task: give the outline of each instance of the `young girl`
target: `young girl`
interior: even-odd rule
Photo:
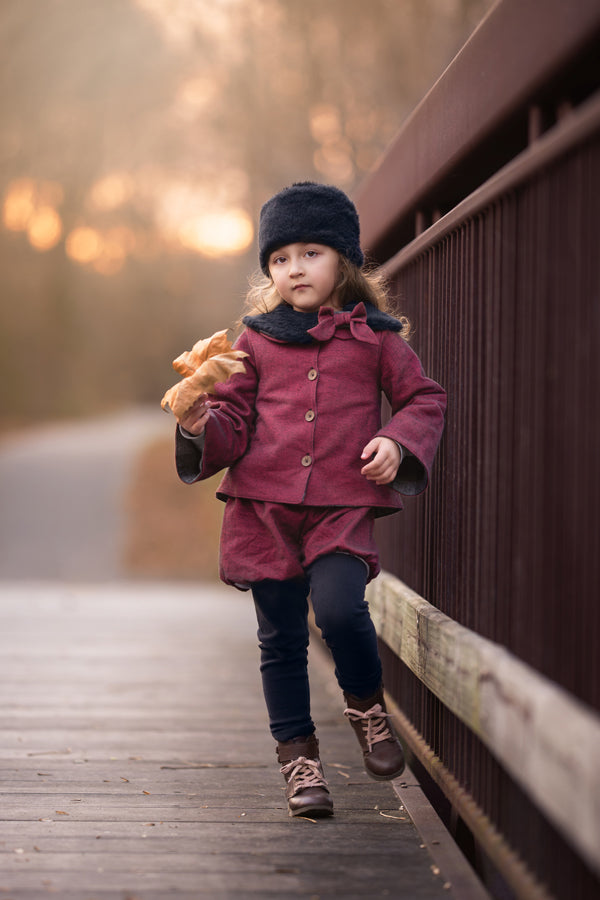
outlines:
[[[176,460],[179,477],[189,484],[229,467],[216,495],[226,502],[221,538],[220,570],[223,582],[252,592],[257,616],[263,689],[291,815],[329,816],[334,808],[322,769],[309,700],[307,598],[310,593],[317,625],[333,655],[336,675],[347,704],[346,714],[362,748],[366,771],[375,779],[394,779],[404,768],[403,754],[385,708],[376,634],[364,596],[366,583],[380,571],[373,535],[374,518],[402,509],[400,495],[423,492],[443,426],[446,393],[423,373],[420,361],[403,338],[408,323],[385,313],[386,295],[379,279],[363,272],[357,211],[348,197],[335,187],[305,181],[284,189],[262,206],[258,244],[263,278],[249,293],[251,313],[242,319],[246,328],[234,346],[246,352],[245,373],[233,376],[209,402],[206,394],[180,419],[176,439]],[[380,408],[382,390],[391,404],[392,418],[382,428]]]

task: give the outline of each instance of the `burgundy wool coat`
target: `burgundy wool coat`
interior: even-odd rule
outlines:
[[[371,507],[380,516],[402,508],[401,494],[418,494],[424,489],[443,428],[446,397],[444,390],[425,375],[418,357],[397,332],[401,323],[367,305],[370,318],[365,317],[365,304],[359,303],[350,311],[335,313],[329,309],[320,309],[317,327],[309,330],[302,343],[246,328],[234,345],[247,353],[245,374],[238,374],[216,389],[215,401],[203,436],[191,439],[177,430],[176,463],[179,477],[188,484],[211,476],[224,468],[229,468],[216,494],[222,500],[233,497],[289,504],[320,506]],[[394,483],[380,487],[361,475],[363,447],[376,435],[383,435],[400,444],[404,454]],[[388,398],[392,413],[390,420],[382,426],[381,392]],[[396,323],[395,330],[375,330],[381,317]],[[290,311],[294,321],[311,314]],[[268,323],[271,313],[256,317]]]

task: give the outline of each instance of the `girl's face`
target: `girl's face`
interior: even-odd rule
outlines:
[[[315,243],[293,243],[280,248],[272,252],[269,258],[269,271],[275,286],[281,297],[297,311],[302,312],[314,311],[325,305],[339,308],[337,293],[337,286],[339,279],[339,253],[329,246]]]

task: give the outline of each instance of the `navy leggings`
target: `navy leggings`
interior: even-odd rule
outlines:
[[[315,729],[311,716],[307,658],[309,640],[307,599],[310,590],[316,623],[334,659],[336,677],[343,691],[364,699],[374,694],[380,685],[382,672],[375,631],[364,596],[368,569],[360,559],[346,554],[333,554],[318,558],[308,569],[306,579],[281,581],[267,580],[253,583],[252,588],[258,623],[258,635],[261,658],[260,669],[272,736],[279,741],[287,741],[294,737],[312,734]]]

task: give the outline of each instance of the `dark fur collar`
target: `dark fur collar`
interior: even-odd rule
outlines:
[[[318,312],[297,312],[287,303],[283,302],[270,312],[251,316],[244,317],[242,321],[248,327],[258,332],[281,341],[292,343],[311,343],[314,339],[307,331],[318,324]],[[379,310],[370,303],[365,302],[367,314],[367,323],[373,331],[401,331],[403,326],[399,320],[388,314]],[[358,301],[350,303],[343,307],[343,311],[351,311],[357,305]]]

